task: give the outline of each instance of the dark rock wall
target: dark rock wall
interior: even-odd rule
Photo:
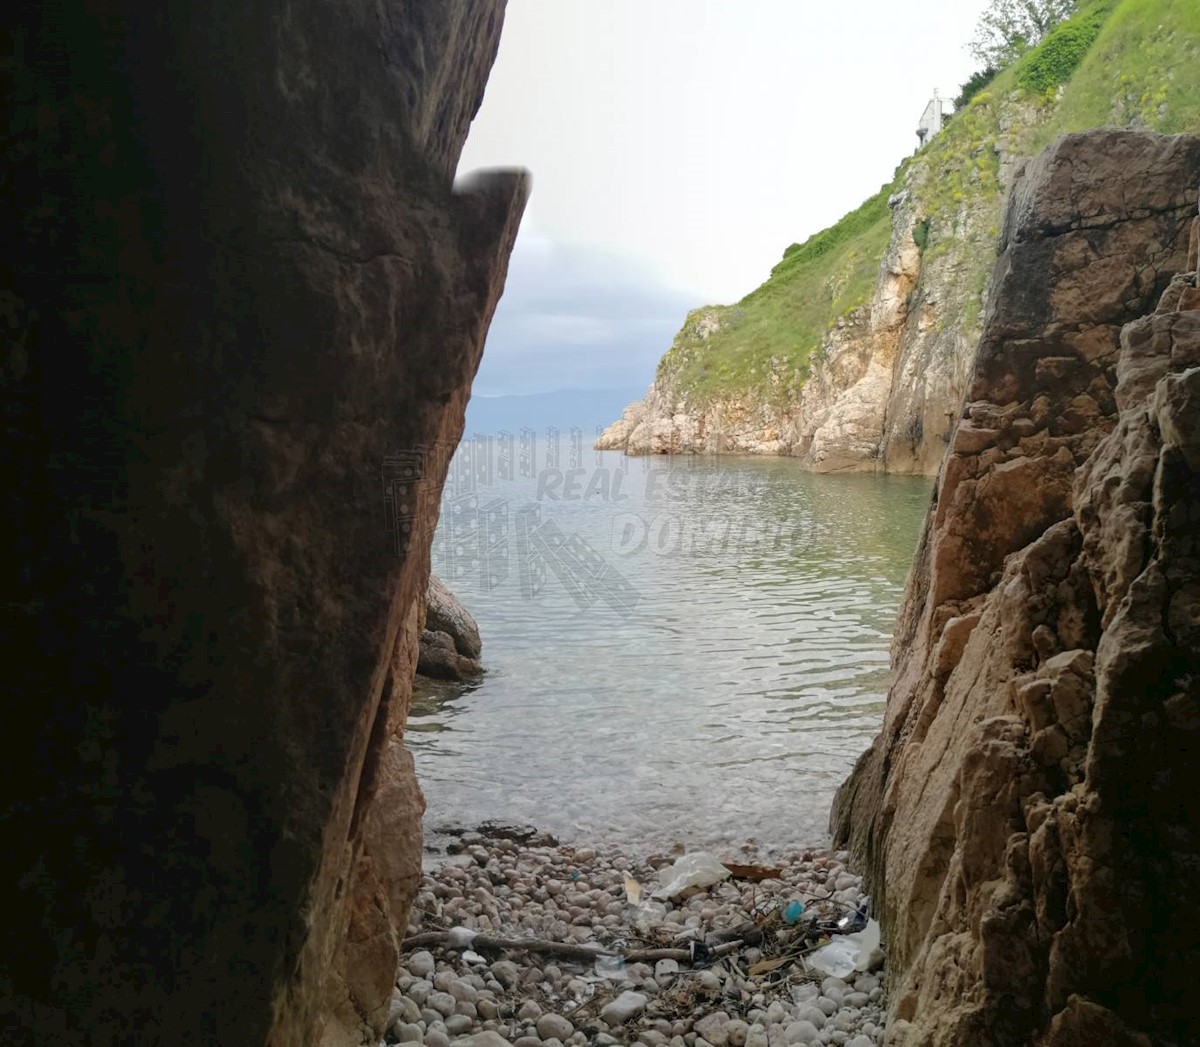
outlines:
[[[389,455],[455,442],[525,198],[522,176],[496,173],[455,194],[449,181],[497,49],[503,0],[107,4],[68,0],[6,11],[12,50],[3,68],[10,118],[5,147],[4,268],[3,615],[6,670],[1,710],[5,917],[0,950],[0,1027],[6,1042],[315,1043],[330,1004],[326,978],[345,935],[352,874],[362,861],[373,796],[388,767],[403,776],[402,726],[445,454],[424,456],[424,478],[407,489],[406,539],[388,532],[383,480]],[[381,915],[402,927],[403,889]]]
[[[1200,139],[1098,131],[1062,139],[1018,176],[1010,201],[992,300],[964,407],[943,465],[897,627],[894,683],[882,732],[837,796],[833,832],[866,865],[889,948],[890,1043],[1016,1047],[1028,1044],[1193,1044],[1199,1040],[1189,979],[1200,956],[1200,824],[1195,805],[1200,716],[1196,535],[1200,485],[1195,437],[1200,425],[1200,297],[1195,290],[1195,238]]]

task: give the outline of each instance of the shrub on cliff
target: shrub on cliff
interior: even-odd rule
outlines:
[[[964,108],[977,95],[993,81],[999,71],[994,65],[988,65],[971,76],[962,86],[959,94],[954,102],[955,112]]]
[[[1018,73],[1017,80],[1020,87],[1035,94],[1043,95],[1048,94],[1068,81],[1078,68],[1098,37],[1108,14],[1108,6],[1104,5],[1088,12],[1086,16],[1074,19],[1053,29],[1023,64]]]
[[[1073,14],[1078,6],[1078,0],[992,0],[990,6],[983,12],[977,25],[975,37],[968,49],[985,67],[1002,68],[1010,64],[1040,42],[1056,26]]]

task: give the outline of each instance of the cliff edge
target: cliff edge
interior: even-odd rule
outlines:
[[[1018,173],[1008,205],[991,307],[902,606],[894,647],[895,676],[881,733],[837,795],[831,828],[865,867],[889,948],[891,1043],[941,1045],[1196,1044],[1193,974],[1200,951],[1200,809],[1195,804],[1200,716],[1200,298],[1195,272],[1200,138],[1097,131],[1064,138]]]
[[[989,294],[1000,229],[1014,170],[1062,134],[1104,127],[1126,127],[1172,134],[1200,127],[1200,83],[1192,72],[1200,58],[1200,7],[1164,0],[1081,0],[1073,14],[966,102],[932,141],[902,163],[883,189],[830,227],[788,248],[765,282],[734,305],[702,307],[689,315],[664,355],[647,396],[604,432],[595,446],[635,454],[764,454],[792,456],[815,472],[875,471],[936,475],[967,384]]]

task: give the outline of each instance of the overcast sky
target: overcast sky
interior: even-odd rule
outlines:
[[[533,171],[533,193],[476,387],[477,394],[530,393],[562,388],[609,388],[647,384],[689,307],[735,301],[761,283],[787,246],[824,228],[877,191],[916,144],[915,127],[935,87],[951,99],[975,66],[965,49],[985,0],[509,0],[499,55],[460,164],[462,173],[479,167],[522,166]]]

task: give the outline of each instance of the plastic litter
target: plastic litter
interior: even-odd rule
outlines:
[[[596,975],[607,980],[622,980],[625,976],[625,961],[620,955],[602,954],[597,957],[594,964]]]
[[[641,900],[643,890],[638,881],[628,876],[624,876],[624,887],[628,903],[637,906]]]
[[[863,930],[836,938],[828,944],[808,955],[806,960],[807,966],[831,977],[843,978],[858,970],[866,970],[872,954],[880,945],[880,927],[876,920],[868,920]]]
[[[665,904],[648,899],[643,899],[635,908],[633,915],[634,926],[643,934],[648,933],[650,929],[661,923],[665,919],[667,908]]]
[[[796,924],[805,911],[806,907],[802,902],[795,900],[787,905],[784,910],[783,917],[785,923],[790,926]]]
[[[708,887],[727,879],[731,874],[729,869],[710,854],[703,852],[692,852],[681,857],[671,866],[659,870],[658,877],[663,886],[653,892],[652,897],[659,899],[671,899],[692,887]]]
[[[862,905],[854,912],[846,915],[837,922],[837,927],[840,933],[847,934],[858,933],[866,928],[868,917],[868,909],[867,905]]]

